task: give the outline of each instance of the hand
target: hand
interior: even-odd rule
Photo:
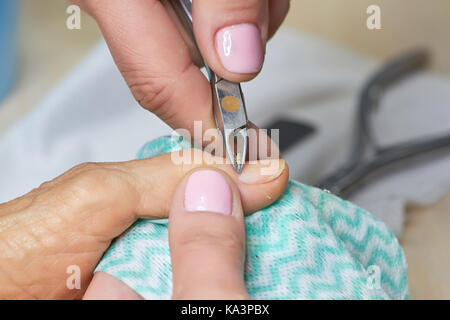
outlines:
[[[245,258],[245,230],[243,209],[238,187],[234,183],[232,179],[223,172],[203,169],[192,172],[184,178],[176,190],[170,207],[169,224],[169,237],[173,275],[173,299],[224,299],[228,300],[245,299],[249,298],[245,287],[243,274]],[[135,291],[119,280],[106,273],[101,272],[96,273],[84,299],[143,299]]]
[[[190,130],[192,135],[194,120],[202,120],[203,130],[215,128],[209,83],[194,63],[188,46],[173,19],[174,13],[167,5],[167,0],[72,0],[95,18],[99,25],[117,65],[138,102],[145,108],[154,113],[174,129],[183,128]],[[219,76],[231,81],[238,82],[248,81],[255,77],[262,67],[267,39],[272,37],[283,21],[289,9],[289,0],[193,0],[194,33],[200,50],[207,63]],[[231,49],[223,46],[224,35],[232,43]]]
[[[192,164],[174,165],[171,160],[171,154],[150,159],[118,163],[97,163],[79,165],[52,181],[46,183],[21,198],[0,205],[0,299],[66,299],[82,297],[91,280],[93,270],[113,239],[125,231],[138,218],[165,218],[171,210],[171,241],[174,269],[181,265],[188,271],[194,267],[188,263],[190,258],[179,250],[185,245],[194,256],[201,256],[208,248],[196,247],[195,243],[183,242],[180,235],[195,236],[195,232],[186,228],[195,223],[200,233],[206,226],[218,232],[216,245],[224,247],[223,256],[219,254],[216,262],[231,261],[239,254],[243,239],[242,212],[250,213],[267,206],[279,197],[287,184],[288,172],[283,160],[278,160],[279,169],[271,176],[261,175],[261,164],[247,164],[242,175],[238,176],[230,165],[216,165],[209,168],[222,172],[231,186],[233,197],[233,216],[219,216],[203,213],[185,214],[181,205],[182,191],[185,185],[184,176],[189,172],[204,166]],[[72,265],[80,266],[81,273],[81,290],[69,290],[66,286],[67,268]],[[185,280],[186,274],[178,272],[176,278],[180,284]],[[182,290],[175,297],[197,296]],[[229,242],[220,243],[221,235],[229,237]],[[218,229],[218,223],[223,225],[223,231]],[[235,275],[234,270],[230,270],[230,277]],[[180,187],[176,189],[182,179]]]

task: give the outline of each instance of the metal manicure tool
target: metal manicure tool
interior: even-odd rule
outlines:
[[[244,98],[240,84],[228,81],[217,76],[208,66],[204,60],[203,61],[211,84],[215,119],[217,127],[221,132],[223,138],[225,151],[236,172],[240,174],[245,163],[247,153],[248,141],[248,131],[247,133],[248,120]],[[170,2],[186,31],[195,44],[195,39],[193,31],[192,6],[192,0],[172,0]],[[225,39],[223,44],[231,46],[231,39]]]
[[[319,182],[317,186],[342,197],[347,197],[369,179],[378,176],[373,174],[378,170],[388,167],[427,153],[445,150],[450,147],[450,132],[439,135],[425,137],[385,147],[379,144],[374,133],[372,117],[374,111],[380,107],[382,94],[400,81],[425,68],[429,60],[430,53],[425,49],[418,49],[407,53],[389,62],[370,78],[364,87],[359,100],[355,122],[355,134],[351,152],[346,162],[342,167]],[[402,163],[399,167],[404,167],[406,163]]]

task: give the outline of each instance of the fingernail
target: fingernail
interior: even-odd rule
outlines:
[[[223,65],[228,71],[235,73],[254,73],[260,71],[263,60],[263,52],[259,28],[253,24],[240,24],[223,28],[216,33],[216,48]]]
[[[186,185],[185,194],[185,209],[190,212],[205,211],[219,213],[226,215],[231,215],[232,211],[232,192],[227,180],[223,175],[213,170],[201,170],[193,173],[189,178]]]
[[[247,184],[261,184],[270,182],[278,178],[286,168],[286,162],[282,159],[269,159],[267,160],[253,161],[246,164],[244,167],[243,171],[239,177],[240,181]]]

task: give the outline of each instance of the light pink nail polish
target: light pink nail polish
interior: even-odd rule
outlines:
[[[263,52],[260,31],[256,25],[252,24],[240,24],[223,28],[216,33],[216,50],[217,50],[223,65],[228,71],[235,73],[254,73],[260,70],[263,60]]]
[[[213,170],[201,170],[193,173],[189,178],[186,185],[185,194],[185,209],[190,212],[201,211],[206,211],[224,214],[225,215],[231,215],[232,211],[232,191],[227,181],[223,175]]]

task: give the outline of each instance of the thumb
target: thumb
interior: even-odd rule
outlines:
[[[231,179],[218,171],[212,170],[199,170],[194,172],[182,181],[174,195],[169,218],[169,239],[171,254],[173,274],[173,299],[248,299],[243,277],[243,270],[245,258],[245,230],[242,205],[237,187],[233,184]]]
[[[269,11],[268,0],[218,0],[214,1],[204,0],[194,0],[193,8],[194,31],[199,48],[210,68],[216,72],[219,76],[231,81],[240,82],[251,80],[261,70],[264,58],[266,42],[268,37],[269,19]]]

